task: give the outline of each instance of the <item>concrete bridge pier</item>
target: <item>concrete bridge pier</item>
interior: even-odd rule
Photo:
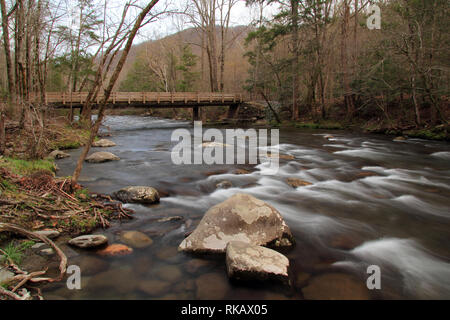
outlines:
[[[228,114],[227,118],[230,119],[234,119],[236,117],[238,109],[239,109],[239,104],[233,104],[229,106]]]
[[[199,107],[193,107],[193,121],[197,121],[201,120],[200,117],[200,111]]]

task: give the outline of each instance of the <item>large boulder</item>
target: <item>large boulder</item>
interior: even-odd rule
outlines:
[[[112,195],[119,200],[126,203],[137,203],[150,204],[159,202],[160,198],[158,191],[154,188],[145,186],[132,186],[121,189]]]
[[[116,142],[115,144],[113,141],[106,139],[101,139],[97,141],[95,141],[92,143],[92,147],[112,147],[116,146]]]
[[[86,158],[85,161],[91,163],[101,163],[111,161],[116,161],[120,160],[120,158],[113,154],[109,152],[95,152]]]
[[[224,253],[228,242],[233,241],[242,241],[254,245],[259,245],[272,247],[287,246],[293,245],[294,241],[293,237],[289,228],[284,221],[280,213],[273,207],[263,201],[247,194],[240,193],[235,195],[223,202],[209,209],[204,216],[197,227],[179,246],[179,250],[187,252],[206,253]]]
[[[252,245],[244,242],[236,241],[228,242],[226,253],[227,272],[229,277],[239,280],[276,280],[287,284],[289,282],[288,277],[289,261],[287,257],[271,249],[260,246]]]

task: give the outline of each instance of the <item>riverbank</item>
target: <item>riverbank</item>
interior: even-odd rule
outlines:
[[[249,112],[246,109],[245,118],[234,119],[225,119],[226,113],[218,117],[213,117],[205,115],[204,126],[218,126],[241,125],[246,127],[251,126],[268,126],[278,128],[282,126],[293,128],[319,130],[350,130],[356,132],[380,134],[395,137],[416,138],[428,140],[443,141],[450,141],[450,125],[444,125],[426,126],[418,129],[414,125],[404,126],[389,125],[384,121],[358,121],[350,123],[344,120],[328,120],[314,121],[305,118],[295,122],[290,120],[283,120],[281,124],[274,121],[269,122],[261,118],[261,112]],[[165,119],[189,121],[193,119],[189,109],[182,109],[174,111],[173,109],[154,109],[149,111],[142,109],[134,108],[108,110],[108,115],[113,115],[126,116],[130,115],[159,117]],[[218,121],[213,119],[223,119]]]
[[[322,122],[301,122],[291,123],[289,125],[297,128],[314,129],[339,130],[352,130],[358,132],[381,134],[389,136],[397,137],[401,136],[407,138],[418,138],[427,140],[444,141],[450,141],[450,125],[439,125],[431,127],[421,128],[398,128],[385,126],[382,124],[348,124],[340,122],[328,121],[324,121]]]
[[[56,173],[59,169],[54,160],[68,155],[63,150],[76,149],[86,144],[89,136],[88,130],[69,125],[64,117],[48,120],[37,145],[35,132],[26,127],[21,129],[16,121],[6,121],[6,143],[4,155],[0,156],[0,280],[1,287],[0,298],[25,299],[36,299],[41,298],[39,291],[27,286],[37,276],[56,277],[60,272],[60,262],[57,257],[62,261],[74,252],[67,245],[68,240],[81,234],[89,233],[99,228],[108,228],[111,220],[129,218],[131,211],[121,207],[121,203],[112,201],[110,197],[93,193],[79,185],[71,186],[69,177],[56,177]],[[19,295],[14,294],[17,284],[27,293]],[[54,249],[45,242],[50,239],[55,239]],[[31,277],[22,283],[24,274]],[[45,237],[40,240],[36,235]],[[37,147],[31,152],[32,146]],[[11,230],[11,226],[18,229]]]

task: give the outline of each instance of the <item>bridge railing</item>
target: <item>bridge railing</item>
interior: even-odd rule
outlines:
[[[112,92],[108,100],[109,103],[126,103],[130,104],[135,103],[158,103],[204,103],[240,103],[244,101],[243,94],[219,93],[208,92],[204,93],[196,92]],[[86,102],[88,96],[88,92],[76,92],[72,93],[60,92],[47,92],[45,95],[45,102],[49,104],[61,103],[65,105],[73,103],[80,104]],[[30,97],[32,102],[40,100],[40,96],[36,94],[31,94]],[[103,100],[104,96],[103,94],[99,94],[93,103],[99,103]]]

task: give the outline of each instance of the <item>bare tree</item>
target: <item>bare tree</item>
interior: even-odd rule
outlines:
[[[78,159],[76,167],[72,176],[72,185],[76,184],[81,173],[83,163],[97,134],[104,117],[105,110],[110,96],[114,86],[124,65],[132,45],[137,33],[141,27],[152,20],[152,16],[146,23],[145,21],[146,17],[154,6],[158,3],[158,0],[153,0],[146,5],[141,11],[127,35],[126,39],[127,39],[125,46],[122,51],[118,62],[114,70],[104,91],[104,95],[100,104],[98,116],[91,129],[89,140]],[[101,84],[100,81],[97,81],[95,87],[91,89],[91,92],[98,91]],[[107,51],[111,52],[115,47],[114,41],[110,46]],[[118,28],[116,33],[117,37],[121,33],[121,28]],[[103,66],[99,66],[97,74],[101,73]],[[124,10],[123,18],[125,16],[128,10]]]

